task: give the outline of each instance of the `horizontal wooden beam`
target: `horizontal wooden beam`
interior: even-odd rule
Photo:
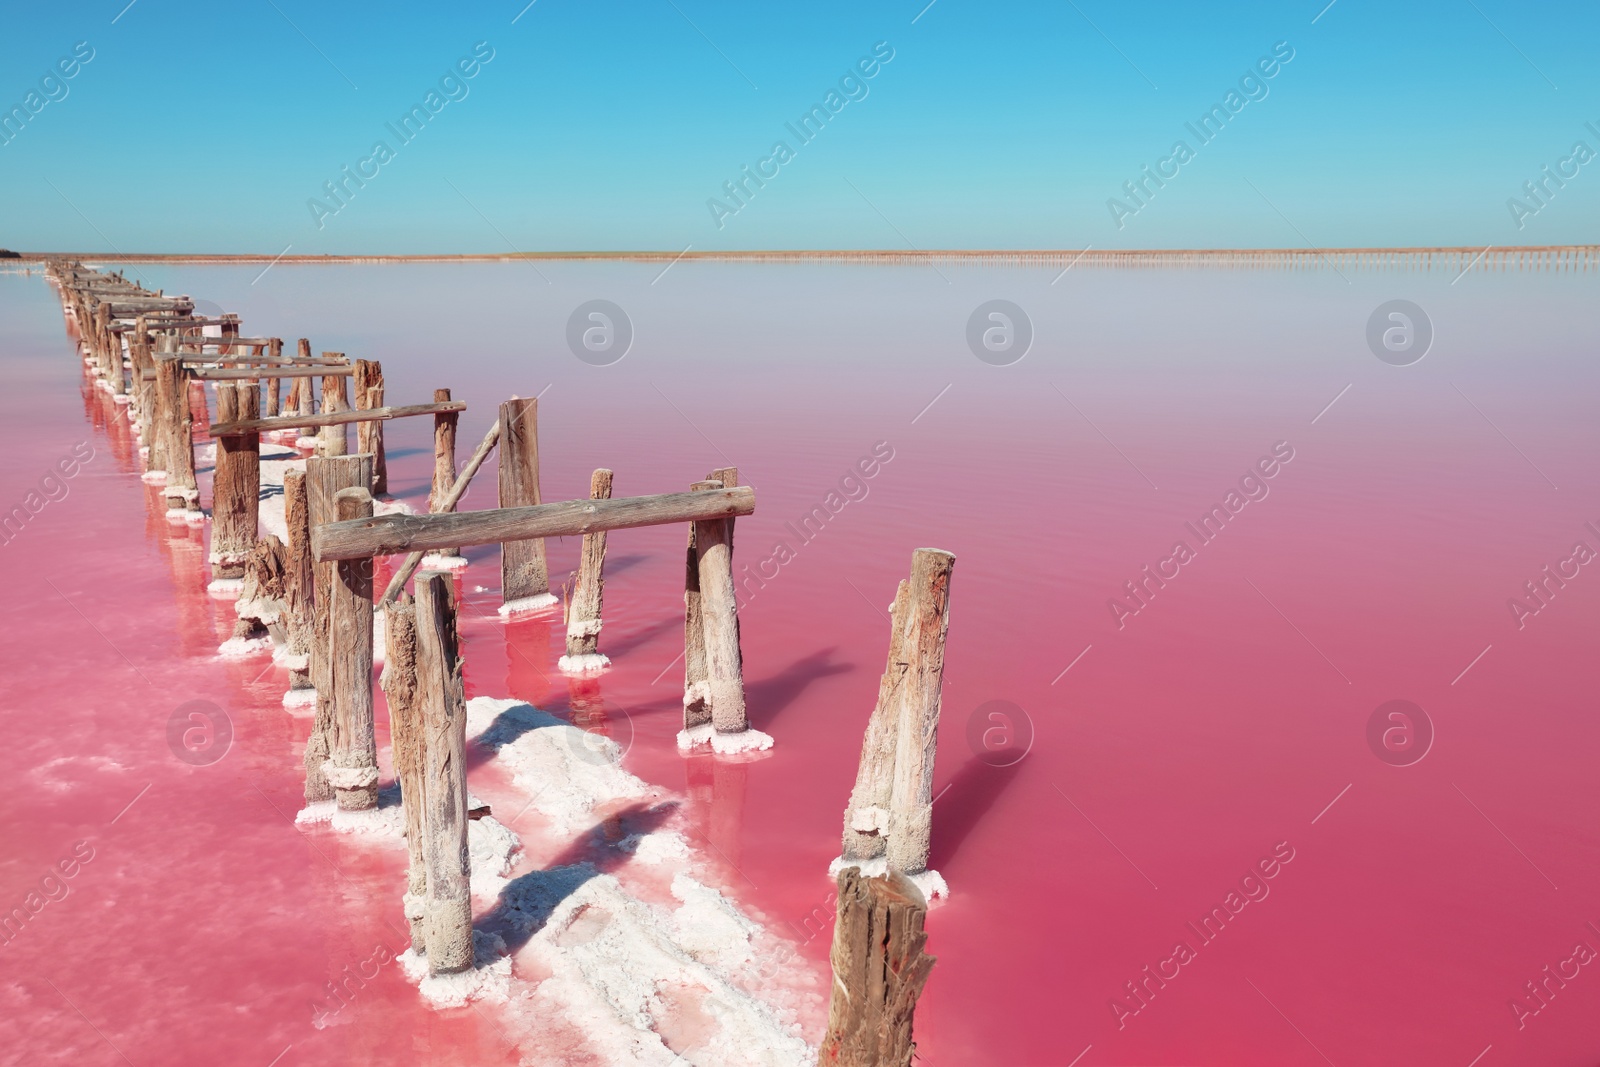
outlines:
[[[247,364],[260,367],[268,371],[281,368],[296,367],[339,367],[352,366],[348,360],[339,360],[316,358],[307,359],[281,358],[275,360],[265,355],[239,354],[228,355],[216,353],[180,353],[180,359],[186,364]]]
[[[310,365],[298,362],[293,365],[276,365],[269,368],[257,367],[224,368],[202,367],[187,368],[187,373],[192,379],[207,381],[243,381],[276,378],[339,376],[348,377],[355,373],[352,365]],[[305,422],[296,422],[291,425],[312,425]]]
[[[260,346],[264,347],[270,344],[272,338],[238,337],[198,335],[178,338],[180,345],[187,346],[213,347],[218,346]]]
[[[297,428],[331,426],[373,421],[382,421],[405,417],[465,411],[466,403],[458,401],[451,401],[416,405],[349,410],[329,413],[281,416],[216,424],[208,429],[213,437],[233,434]]]
[[[498,543],[536,538],[580,535],[610,530],[750,515],[755,509],[754,489],[745,486],[724,489],[627,498],[589,499],[469,512],[416,515],[395,514],[319,525],[312,529],[313,556],[320,562]]]

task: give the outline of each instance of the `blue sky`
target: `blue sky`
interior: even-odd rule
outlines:
[[[586,249],[1248,247],[1590,243],[1600,241],[1600,161],[1528,200],[1522,185],[1571,159],[1577,140],[1600,152],[1600,82],[1590,53],[1600,25],[1596,4],[1554,3],[1537,10],[1505,0],[1197,4],[940,0],[770,5],[681,0],[495,2],[422,7],[257,0],[221,5],[180,0],[95,1],[7,10],[0,45],[0,109],[25,108],[0,151],[0,246],[34,250],[384,253]],[[1258,83],[1208,144],[1188,130],[1277,47],[1294,55]],[[1177,173],[1136,202],[1122,190],[1146,165]],[[875,47],[894,56],[833,99],[825,98]],[[774,175],[736,202],[722,188],[747,166]],[[323,190],[346,166],[371,175],[336,201]],[[829,119],[809,143],[788,129],[817,104]],[[69,78],[45,80],[81,41],[94,52]],[[416,104],[430,117],[408,142],[389,129]],[[440,82],[464,57],[473,77]],[[1519,227],[1507,201],[1517,195],[1528,208]],[[1173,159],[1180,138],[1193,158]]]

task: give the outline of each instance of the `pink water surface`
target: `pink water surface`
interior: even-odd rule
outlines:
[[[678,263],[337,267],[138,268],[145,282],[241,312],[246,329],[384,361],[391,403],[424,400],[440,385],[467,401],[461,440],[476,441],[500,398],[539,394],[545,499],[583,496],[593,467],[612,467],[618,495],[674,490],[729,462],[757,489],[757,514],[738,523],[738,560],[751,567],[741,619],[752,722],[778,739],[771,756],[745,764],[679,756],[682,529],[620,531],[609,545],[604,646],[615,666],[597,680],[571,683],[554,669],[562,637],[555,617],[504,624],[493,618],[498,552],[473,548],[464,578],[469,695],[517,696],[632,739],[626,766],[683,798],[683,826],[725,889],[800,945],[802,964],[825,976],[830,860],[888,643],[885,610],[916,546],[956,552],[932,857],[954,892],[927,920],[936,966],[916,1021],[922,1063],[1007,1065],[1592,1064],[1600,1053],[1600,974],[1572,959],[1578,942],[1600,950],[1600,728],[1594,715],[1600,582],[1585,565],[1520,628],[1506,602],[1583,540],[1599,551],[1594,280],[1584,275],[1188,272],[923,268]],[[169,526],[138,472],[124,420],[82,380],[53,295],[38,278],[0,278],[0,503],[20,502],[56,460],[86,440],[96,455],[0,553],[4,647],[0,905],[14,907],[82,840],[95,854],[0,952],[0,1055],[18,1063],[515,1063],[521,1054],[491,1010],[429,1011],[390,964],[322,1028],[311,1025],[326,983],[404,938],[398,903],[402,855],[294,824],[306,721],[278,707],[284,675],[263,660],[217,661],[230,606],[206,596],[203,533]],[[1363,340],[1372,309],[1398,296],[1425,306],[1438,333],[1428,357],[1408,368],[1380,363]],[[978,362],[963,337],[972,308],[998,296],[1025,307],[1038,334],[1026,359],[1005,368]],[[567,315],[596,296],[624,306],[637,334],[625,360],[595,368],[566,350]],[[236,737],[219,763],[191,767],[168,750],[167,718],[194,698],[226,708]],[[1419,763],[1392,766],[1368,745],[1368,719],[1393,698],[1420,705],[1436,736]],[[1186,530],[1273,449],[1293,455],[1209,545]],[[394,494],[417,501],[426,490],[428,426],[416,419],[388,429]],[[1121,627],[1107,603],[1182,538],[1196,554]],[[1027,755],[984,748],[991,701],[1006,701]],[[852,497],[805,539],[791,529],[835,490]],[[1233,890],[1238,911],[1211,942],[1192,929]],[[489,765],[472,782],[501,812],[513,799]],[[575,566],[577,541],[550,543],[553,576]],[[492,466],[463,506],[493,506]],[[840,483],[877,448],[873,477]]]

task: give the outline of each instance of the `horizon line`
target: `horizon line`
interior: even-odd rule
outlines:
[[[1600,251],[1600,244],[1554,244],[1550,245],[1430,246],[1283,248],[1040,249],[828,249],[713,250],[541,251],[489,253],[344,253],[340,254],[200,253],[48,252],[8,251],[0,262],[99,261],[133,263],[269,263],[289,265],[403,262],[499,262],[581,260],[647,261],[876,260],[924,261],[962,259],[1047,262],[1088,260],[1097,262],[1166,258],[1228,258],[1233,260],[1398,255],[1483,256],[1488,254],[1525,256],[1537,254]]]

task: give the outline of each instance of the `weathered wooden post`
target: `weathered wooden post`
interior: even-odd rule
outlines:
[[[901,649],[905,667],[902,681],[897,688],[898,724],[887,855],[889,868],[913,875],[926,870],[931,832],[932,786],[945,646],[949,620],[949,589],[955,556],[948,552],[926,548],[915,551],[902,626]]]
[[[909,875],[927,896],[946,896],[949,890],[939,873],[927,869],[931,831],[932,787],[945,644],[949,618],[949,588],[955,556],[941,550],[925,548],[914,551],[910,578],[900,583],[892,611],[890,650],[876,705],[867,726],[856,783],[845,813],[842,854],[830,870],[859,867],[868,875],[886,869]]]
[[[685,665],[684,730],[680,738],[680,746],[694,729],[712,722],[701,598],[698,556],[696,550],[695,524],[691,523],[688,530],[685,577]],[[712,471],[705,480],[690,484],[693,492],[738,485],[738,468],[728,467]],[[729,520],[729,547],[731,552],[732,520]]]
[[[310,658],[315,632],[314,607],[314,564],[311,551],[309,509],[305,471],[289,467],[284,474],[285,517],[288,537],[285,581],[286,627],[288,637],[285,664],[289,671],[290,686],[282,701],[286,708],[312,706],[316,701],[316,692],[311,681]]]
[[[566,654],[557,661],[559,669],[574,673],[599,670],[610,664],[609,659],[598,651],[598,639],[602,628],[603,570],[607,533],[603,531],[583,535],[579,569],[566,614],[567,633]],[[604,468],[594,471],[591,480],[590,499],[610,499],[612,492],[613,472]]]
[[[274,376],[265,380],[265,411],[268,418],[280,415],[280,380]],[[282,339],[274,337],[269,340],[267,356],[272,365],[276,365],[282,361]]]
[[[498,498],[500,508],[541,504],[536,398],[514,398],[503,403],[499,409],[500,443]],[[502,543],[502,604],[499,610],[502,616],[546,609],[558,602],[550,593],[545,546],[542,537]]]
[[[429,500],[429,512],[435,514],[448,512],[454,509],[454,505],[446,501],[456,481],[455,449],[459,412],[443,412],[434,414],[434,438],[435,462]],[[445,547],[428,554],[423,562],[427,567],[457,569],[466,565],[466,560],[460,556],[458,547]],[[451,401],[450,389],[435,389],[434,402],[439,403]]]
[[[914,1010],[936,960],[925,952],[926,902],[918,888],[898,872],[868,879],[852,866],[838,874],[835,929],[829,958],[834,975],[827,1032],[818,1054],[818,1067],[910,1067],[916,1050],[913,1035]]]
[[[373,454],[373,483],[371,489],[374,496],[385,495],[388,491],[383,422],[378,420],[357,423],[358,452]],[[369,410],[384,407],[385,386],[381,364],[377,361],[357,360],[354,367],[354,386],[356,409]]]
[[[376,807],[378,778],[373,716],[372,673],[374,656],[373,561],[369,558],[337,562],[329,608],[330,672],[334,701],[333,731],[329,760],[323,772],[334,789],[340,810],[353,811]],[[372,517],[373,500],[365,484],[341,490],[335,495],[336,516],[341,522]]]
[[[347,375],[324,375],[322,379],[322,414],[330,414],[350,410],[347,388]],[[323,426],[318,433],[317,455],[329,457],[348,455],[348,424]],[[325,352],[323,357],[332,357],[340,354]]]
[[[710,710],[710,728],[701,725],[698,737],[680,736],[680,747],[708,740],[715,752],[730,753],[771,748],[772,737],[749,728],[742,675],[742,657],[739,640],[737,594],[732,567],[732,522],[726,518],[695,521],[694,534],[706,676],[704,694]],[[696,490],[725,488],[720,481],[707,481],[691,486]]]
[[[308,804],[335,799],[334,787],[327,778],[325,766],[334,742],[337,703],[335,689],[330,611],[337,574],[335,562],[314,563],[313,621],[314,625],[311,653],[311,680],[316,693],[316,713],[305,757],[307,777],[306,797]],[[341,490],[362,487],[370,483],[370,457],[359,455],[338,457],[313,457],[307,461],[306,476],[309,522],[311,528],[337,520],[336,496]]]
[[[209,588],[215,592],[236,590],[244,575],[244,564],[256,542],[259,518],[260,440],[258,431],[219,436],[215,443],[212,510],[213,524],[210,558],[214,578]],[[259,395],[254,381],[227,382],[218,382],[218,423],[259,418]]]
[[[164,465],[167,475],[164,492],[167,501],[169,517],[185,515],[196,508],[199,497],[193,457],[192,422],[188,384],[181,357],[174,353],[166,353],[157,357],[156,364],[160,408],[164,423],[162,428]]]
[[[465,765],[465,708],[456,615],[451,577],[446,573],[426,570],[416,577],[417,696],[423,727],[423,744],[426,875],[426,953],[432,974],[455,973],[472,967],[473,959]]]
[[[881,678],[877,700],[867,726],[856,780],[845,814],[840,866],[868,865],[869,874],[883,866],[888,835],[898,729],[897,691],[904,678],[903,621],[907,606],[908,581],[901,580],[891,612],[890,647],[885,671]]]
[[[413,950],[419,955],[426,955],[426,929],[427,869],[422,746],[423,727],[418,699],[416,611],[412,598],[403,594],[385,607],[386,658],[381,680],[389,710],[394,771],[400,784],[409,864],[403,906],[410,928]]]

